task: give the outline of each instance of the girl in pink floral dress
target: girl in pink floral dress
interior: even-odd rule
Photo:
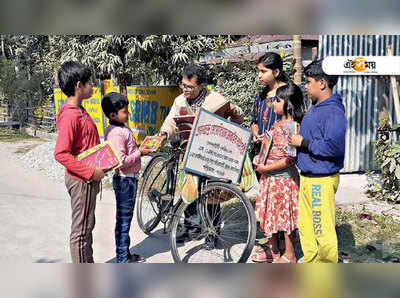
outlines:
[[[273,107],[276,114],[281,115],[281,119],[275,122],[270,131],[272,138],[272,145],[265,164],[259,164],[256,169],[261,175],[255,210],[261,229],[269,240],[268,244],[274,263],[295,263],[296,261],[294,248],[296,240],[296,236],[298,209],[299,175],[295,165],[295,157],[288,154],[287,149],[286,123],[290,121],[296,121],[299,130],[299,124],[303,116],[303,95],[300,88],[296,85],[291,83],[277,89],[275,102]],[[282,230],[285,235],[285,252],[281,256],[278,247],[278,242],[277,233]],[[267,261],[269,251],[265,250],[262,251],[258,250],[258,255],[252,261]],[[258,155],[254,160],[258,164]]]

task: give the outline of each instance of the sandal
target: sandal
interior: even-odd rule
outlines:
[[[264,251],[264,247],[261,245],[257,245],[255,251],[258,253],[262,253]]]
[[[281,258],[281,256],[280,252],[276,253],[275,253],[271,251],[272,258],[273,262],[274,263]]]
[[[274,259],[274,263],[297,263],[297,261],[295,257],[290,259],[284,255],[283,254],[280,258],[275,261]]]
[[[130,254],[129,261],[127,262],[132,263],[142,263],[146,262],[146,259],[143,257],[137,254],[132,254],[131,256]]]
[[[263,263],[267,262],[271,263],[273,260],[272,256],[269,250],[267,251],[268,250],[264,247],[260,245],[258,245],[255,250],[255,253],[252,255],[251,260],[256,263]]]

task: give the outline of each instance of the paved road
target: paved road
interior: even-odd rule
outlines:
[[[41,173],[25,167],[13,157],[13,153],[21,144],[0,143],[0,240],[2,247],[1,261],[14,263],[51,262],[70,262],[68,235],[70,231],[71,215],[69,198],[64,185],[50,181]],[[115,207],[113,191],[103,190],[102,200],[97,200],[96,217],[96,226],[94,232],[94,257],[96,262],[113,262],[114,254],[114,239],[113,232],[115,221]],[[131,250],[139,253],[147,257],[149,262],[172,262],[167,234],[162,234],[160,231],[149,237],[139,230],[138,225],[134,221],[131,236],[133,241]]]
[[[15,149],[23,144],[0,143],[0,240],[2,248],[1,261],[14,263],[51,262],[70,262],[68,239],[70,230],[71,214],[69,199],[64,185],[50,181],[41,173],[25,167],[20,162],[15,160]],[[97,200],[96,217],[96,226],[94,232],[94,257],[96,262],[114,262],[114,239],[113,232],[115,221],[115,207],[113,191],[105,190],[101,201]],[[151,237],[144,234],[138,227],[135,216],[131,232],[132,244],[131,251],[147,257],[149,263],[173,262],[170,252],[169,236],[158,229]],[[337,198],[338,204],[352,204],[366,199],[361,195],[361,189],[364,184],[365,176],[355,175],[343,175]]]

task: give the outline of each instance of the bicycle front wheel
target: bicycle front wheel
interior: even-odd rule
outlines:
[[[167,170],[165,164],[167,160],[167,157],[163,155],[156,155],[151,160],[143,175],[142,182],[137,200],[137,216],[138,224],[144,233],[149,234],[155,229],[161,220],[160,201],[160,195],[165,194],[167,186]]]
[[[245,263],[250,255],[254,245],[256,232],[256,223],[254,211],[250,202],[241,191],[232,185],[221,182],[210,182],[204,189],[198,203],[198,207],[193,216],[193,206],[196,202],[190,205],[183,203],[178,208],[173,217],[171,234],[171,251],[175,262],[180,263]],[[184,242],[177,242],[177,236],[183,231],[188,231],[188,236]],[[190,208],[192,211],[188,212]]]

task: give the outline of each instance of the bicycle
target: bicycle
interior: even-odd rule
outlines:
[[[253,206],[243,193],[229,181],[218,179],[209,179],[199,176],[198,197],[192,204],[185,204],[177,191],[177,179],[180,170],[179,166],[185,152],[184,145],[179,138],[172,141],[169,153],[159,153],[152,157],[142,175],[142,184],[139,192],[137,210],[137,217],[139,226],[149,236],[161,221],[164,225],[164,232],[171,231],[171,252],[175,263],[188,262],[242,263],[246,262],[252,251],[254,245],[256,232],[256,223]],[[177,235],[183,230],[196,230],[196,235],[191,237],[190,241],[177,242]],[[185,211],[189,208],[195,208],[198,215],[197,220],[185,217]]]

